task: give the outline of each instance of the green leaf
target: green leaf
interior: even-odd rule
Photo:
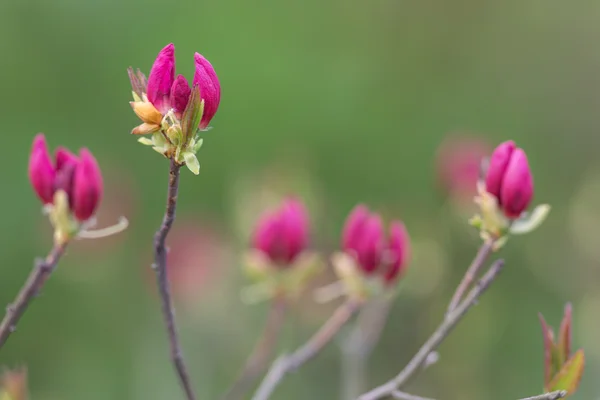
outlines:
[[[192,147],[192,151],[195,155],[198,152],[201,147],[203,143],[203,139],[199,138],[198,139],[194,144],[193,149]]]
[[[566,390],[569,396],[575,393],[579,386],[584,369],[585,361],[584,351],[580,349],[576,352],[573,355],[563,366],[559,372],[555,375],[549,385],[549,391]]]
[[[510,229],[510,233],[517,235],[524,234],[531,232],[540,226],[544,221],[548,215],[550,211],[551,207],[547,204],[543,204],[537,206],[532,212],[517,220],[512,223]]]
[[[196,133],[203,114],[204,102],[201,98],[199,86],[194,86],[192,90],[188,103],[183,113],[181,121],[181,126],[183,135],[182,142],[184,148],[194,136]]]
[[[555,374],[559,371],[562,366],[563,361],[560,358],[560,353],[557,346],[554,341],[554,334],[551,327],[546,322],[541,313],[540,312],[539,317],[542,329],[544,348],[544,386],[546,391],[550,391],[549,386],[550,382]]]
[[[154,146],[154,141],[151,139],[144,137],[140,137],[138,140],[138,142],[144,145],[150,146]]]
[[[564,314],[560,327],[558,341],[558,346],[563,360],[569,359],[570,355],[571,337],[572,315],[572,307],[570,303],[566,303]]]
[[[186,165],[190,171],[196,175],[200,174],[199,173],[200,166],[198,160],[194,154],[188,151],[187,151],[182,154],[184,158]]]

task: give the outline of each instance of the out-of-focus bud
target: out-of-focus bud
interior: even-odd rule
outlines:
[[[206,129],[217,111],[219,106],[221,93],[220,83],[213,67],[210,62],[199,53],[195,53],[194,57],[195,63],[195,73],[193,81],[193,86],[199,86],[201,97],[204,102],[204,108],[202,118],[199,125],[200,129]]]
[[[80,152],[80,162],[75,171],[73,180],[72,199],[71,208],[76,218],[80,221],[85,221],[92,217],[102,197],[103,191],[103,184],[101,172],[95,158],[88,150],[84,148]]]
[[[301,293],[314,276],[322,270],[323,264],[317,254],[311,252],[307,249],[309,232],[309,220],[304,204],[294,198],[288,198],[276,209],[264,215],[260,218],[252,235],[252,249],[245,254],[244,269],[248,276],[255,282],[242,290],[242,298],[245,303],[254,303],[281,295],[288,297],[294,297]]]
[[[399,221],[393,221],[390,226],[390,234],[388,251],[388,255],[391,259],[390,263],[385,272],[384,279],[388,284],[392,284],[399,279],[401,279],[404,275],[410,259],[410,241],[409,236],[404,224]]]
[[[44,204],[51,204],[53,201],[54,187],[55,171],[48,151],[46,140],[43,134],[38,134],[34,139],[29,162],[29,178],[35,192]]]
[[[187,80],[183,75],[178,75],[175,80],[171,89],[170,96],[170,102],[171,106],[176,114],[180,116],[185,110],[189,100],[191,92],[191,89]]]
[[[263,252],[276,266],[285,267],[291,265],[299,254],[305,249],[308,241],[308,219],[303,205],[298,201],[294,199],[288,199],[283,204],[280,209],[266,215],[260,220],[254,233],[253,243],[255,248]]]
[[[161,113],[165,114],[168,110],[170,106],[169,102],[171,89],[175,78],[175,50],[174,46],[171,42],[160,51],[152,67],[148,77],[147,90],[147,98]]]
[[[410,251],[409,237],[403,223],[399,221],[393,221],[390,226],[390,233],[389,238],[385,238],[381,217],[375,213],[371,213],[365,205],[358,205],[351,213],[347,219],[342,233],[342,246],[344,253],[335,255],[333,259],[334,266],[338,275],[344,284],[349,295],[360,297],[367,297],[376,292],[397,282],[404,274],[409,261]]]
[[[452,202],[453,206],[458,207],[459,212],[467,211],[472,212],[469,208],[471,207],[473,198],[477,193],[477,185],[480,175],[482,160],[489,155],[491,149],[485,141],[478,137],[463,135],[449,135],[442,143],[438,149],[436,157],[436,177],[437,183],[444,195],[448,197]]]
[[[527,157],[524,151],[516,146],[513,141],[508,141],[499,145],[492,154],[489,167],[486,176],[486,191],[496,197],[499,205],[502,209],[507,217],[513,219],[518,218],[527,208],[533,196],[533,178],[528,164]]]
[[[27,370],[24,368],[12,371],[10,370],[5,370],[0,378],[0,400],[28,400],[27,374]]]

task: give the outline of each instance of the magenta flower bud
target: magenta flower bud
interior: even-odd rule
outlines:
[[[507,217],[512,219],[517,218],[526,210],[533,196],[533,178],[528,163],[527,157],[524,151],[516,146],[513,141],[508,141],[499,145],[494,151],[491,157],[489,166],[486,177],[486,191],[496,197],[499,205]]]
[[[530,203],[533,196],[533,178],[528,163],[527,157],[523,149],[517,148],[513,153],[505,173],[502,185],[501,197],[502,201],[502,207],[506,215],[510,218],[518,218],[527,208]]]
[[[257,226],[254,233],[253,240],[254,247],[262,252],[270,258],[272,262],[280,266],[287,266],[294,262],[297,256],[306,248],[308,241],[308,217],[303,205],[299,201],[292,199],[287,199],[279,209],[262,217]]]
[[[161,113],[165,114],[170,107],[170,92],[175,79],[175,49],[173,43],[169,44],[160,51],[152,67],[148,77],[147,90],[147,95],[148,99]]]
[[[172,86],[170,93],[170,105],[174,110],[176,114],[181,115],[184,111],[188,103],[191,93],[191,89],[187,80],[183,75],[178,75],[175,80]]]
[[[363,230],[369,218],[369,211],[367,207],[361,204],[361,205],[356,206],[349,216],[343,230],[342,239],[342,248],[346,251],[357,251],[358,244],[360,241]]]
[[[372,214],[364,225],[361,237],[356,246],[356,255],[359,263],[365,273],[370,274],[376,271],[380,265],[382,260],[382,255],[384,247],[384,242],[382,221],[380,216],[376,214]]]
[[[354,256],[363,273],[370,274],[377,270],[381,263],[384,244],[382,221],[379,215],[370,213],[367,207],[363,205],[357,205],[349,216],[344,227],[342,238],[342,246],[344,251]]]
[[[86,221],[93,215],[103,195],[103,184],[101,172],[95,158],[86,148],[80,150],[80,161],[75,170],[73,178],[72,191],[72,199],[71,208],[76,218],[80,221]]]
[[[512,154],[516,147],[515,143],[512,141],[508,141],[501,144],[493,151],[489,164],[485,182],[487,192],[493,195],[500,201],[501,199],[501,190],[502,182]]]
[[[55,171],[48,151],[46,140],[43,134],[38,134],[34,139],[30,156],[28,171],[30,181],[35,192],[44,204],[51,204],[53,201],[54,187]]]
[[[410,258],[410,239],[407,231],[403,223],[399,221],[393,221],[390,228],[390,232],[388,252],[391,258],[391,262],[387,268],[384,277],[385,283],[392,284],[404,275]]]
[[[193,87],[199,87],[202,100],[204,100],[204,108],[202,118],[199,125],[200,129],[205,129],[208,125],[216,113],[219,106],[221,93],[220,84],[215,71],[210,62],[197,52],[194,56],[195,64],[195,73],[193,81]]]

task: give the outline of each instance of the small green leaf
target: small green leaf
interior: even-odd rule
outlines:
[[[558,341],[558,346],[563,360],[569,359],[570,355],[571,337],[572,315],[572,307],[570,303],[566,304],[564,314],[560,327]]]
[[[181,126],[183,135],[182,142],[184,148],[194,136],[197,130],[202,117],[204,106],[204,102],[201,98],[199,86],[193,86],[191,94],[188,103],[183,113],[181,121]]]
[[[560,371],[555,375],[549,385],[549,391],[566,390],[569,396],[575,393],[578,388],[584,370],[585,358],[583,351],[581,349],[576,352],[573,355],[562,367]]]
[[[198,139],[195,143],[192,149],[192,151],[195,155],[198,152],[201,147],[203,143],[203,139],[202,138],[198,138]]]
[[[200,174],[199,173],[200,166],[198,160],[194,154],[188,151],[187,151],[182,154],[184,158],[186,165],[190,171],[196,175]]]
[[[550,211],[551,207],[547,204],[543,204],[537,206],[531,213],[517,220],[512,223],[510,229],[510,233],[517,235],[524,234],[531,232],[541,225],[548,215]]]
[[[154,146],[154,141],[151,139],[144,137],[140,137],[138,140],[138,142],[144,145],[150,146]]]
[[[562,360],[556,357],[560,354],[554,340],[554,334],[551,327],[546,322],[541,313],[540,312],[539,317],[542,329],[544,349],[544,386],[546,390],[550,392],[549,387],[550,382],[555,374],[559,371],[562,365]]]

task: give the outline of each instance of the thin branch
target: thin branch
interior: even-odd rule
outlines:
[[[405,400],[434,400],[434,399],[422,397],[403,392],[399,391],[395,391],[391,394],[394,399]]]
[[[32,270],[24,285],[21,289],[13,302],[7,306],[5,316],[0,325],[0,347],[1,349],[9,337],[16,329],[16,325],[28,307],[33,298],[36,297],[49,277],[55,269],[67,246],[67,242],[60,244],[56,244],[45,259],[36,259]]]
[[[469,293],[463,301],[455,310],[448,314],[441,324],[402,371],[395,377],[386,383],[360,396],[358,400],[374,400],[390,396],[395,391],[402,388],[421,368],[425,362],[429,354],[437,349],[438,347],[472,306],[475,305],[479,297],[484,293],[497,277],[502,269],[504,264],[503,260],[497,260],[490,268],[473,289]]]
[[[482,245],[465,274],[462,280],[458,286],[448,306],[447,314],[451,313],[458,305],[471,285],[477,277],[478,274],[487,259],[493,251],[493,247],[494,243],[493,240],[486,240]]]
[[[162,305],[162,311],[166,326],[169,338],[170,350],[170,355],[181,384],[186,394],[187,400],[195,400],[196,398],[192,389],[188,372],[183,357],[176,326],[173,303],[171,296],[167,272],[167,259],[166,238],[172,226],[175,219],[180,171],[181,166],[176,163],[174,159],[171,158],[169,178],[168,194],[166,211],[161,226],[154,236],[154,253],[155,261],[153,265],[156,275],[157,283]]]
[[[366,390],[367,366],[369,357],[378,342],[382,332],[385,327],[392,304],[391,298],[378,298],[366,304],[362,307],[352,330],[342,345],[342,383],[343,399],[354,399]]]
[[[263,332],[252,353],[246,363],[239,376],[227,392],[221,399],[225,400],[241,399],[255,381],[265,370],[272,358],[272,354],[277,344],[285,318],[286,303],[283,297],[279,296],[272,301]]]
[[[567,396],[567,391],[561,390],[563,391],[556,391],[536,396],[520,399],[521,400],[556,400],[564,398]]]
[[[567,397],[567,391],[556,391],[554,392],[548,393],[536,396],[525,398],[519,400],[557,400]],[[428,398],[412,395],[404,392],[399,391],[395,391],[391,394],[394,399],[405,400],[435,400]]]
[[[317,332],[310,338],[308,342],[291,354],[280,356],[272,365],[258,389],[251,400],[264,400],[268,399],[287,374],[296,370],[305,363],[316,356],[336,335],[346,323],[347,323],[360,307],[360,302],[349,300],[337,308],[333,314]]]

